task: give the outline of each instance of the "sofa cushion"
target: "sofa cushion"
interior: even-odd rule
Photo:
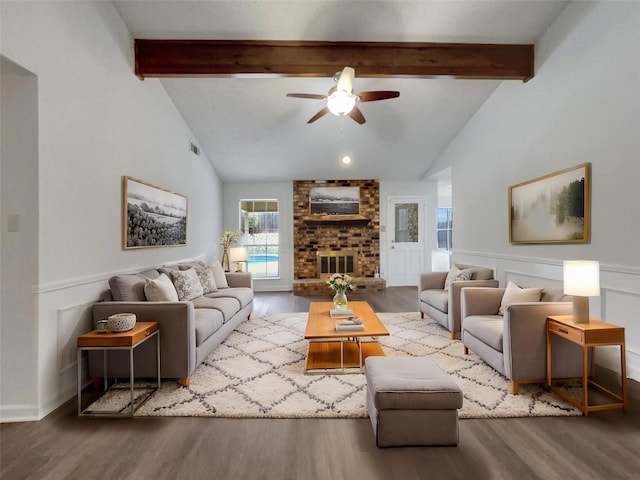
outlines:
[[[447,291],[441,290],[423,290],[420,294],[420,300],[423,302],[428,304],[444,313],[448,313],[448,300],[449,296]]]
[[[199,278],[194,268],[189,268],[191,269],[180,271],[182,270],[167,270],[170,272],[171,278],[177,292],[179,300],[183,301],[188,300],[192,300],[202,296],[203,292],[202,286]]]
[[[219,261],[215,261],[211,266],[216,286],[219,289],[228,288],[228,284],[227,282],[225,273]]]
[[[542,288],[522,288],[511,282],[509,282],[505,290],[498,313],[500,315],[504,315],[504,309],[506,305],[523,302],[536,302],[540,301],[542,290]]]
[[[216,291],[205,295],[208,298],[215,298],[228,297],[236,299],[239,303],[241,309],[248,305],[253,301],[254,295],[253,290],[249,288],[243,287],[230,287],[225,289]]]
[[[492,269],[484,268],[473,268],[470,280],[492,280],[494,277],[494,273]]]
[[[233,317],[240,309],[240,302],[234,298],[226,297],[213,298],[205,297],[200,297],[192,300],[196,310],[201,309],[214,309],[221,312],[225,323]]]
[[[199,278],[202,288],[204,294],[206,294],[217,291],[217,288],[214,277],[211,267],[207,266],[195,266],[194,268]]]
[[[444,289],[445,291],[449,289],[451,283],[455,281],[465,281],[470,279],[472,274],[472,268],[468,268],[460,269],[457,265],[453,265],[450,270],[445,281]]]
[[[154,269],[132,274],[127,274],[115,275],[109,279],[109,284],[112,296],[114,301],[145,301],[146,297],[144,291],[145,282],[147,278],[158,278],[159,272]]]
[[[188,270],[194,268],[200,280],[201,285],[203,289],[203,294],[204,294],[218,290],[217,289],[211,268],[202,261],[195,261],[191,262],[184,262],[174,266],[163,268],[176,268],[182,271]]]
[[[499,352],[503,352],[503,340],[504,320],[502,316],[498,315],[485,315],[481,316],[473,316],[465,317],[464,322],[463,329],[470,334]]]
[[[183,270],[187,270],[190,268],[194,268],[206,266],[204,262],[200,261],[194,261],[192,262],[184,262],[177,265],[178,269]]]
[[[199,346],[220,328],[224,322],[222,313],[218,310],[214,309],[196,309],[194,314],[195,318],[195,323],[196,345]]]
[[[563,287],[554,287],[550,288],[546,288],[542,290],[540,301],[543,302],[561,302],[572,301],[571,296],[565,295]]]
[[[170,278],[162,272],[157,279],[146,279],[144,289],[145,296],[148,301],[171,301],[176,302],[179,300],[177,292]]]

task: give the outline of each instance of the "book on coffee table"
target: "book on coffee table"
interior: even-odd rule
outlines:
[[[364,331],[364,325],[360,319],[353,317],[348,318],[350,319],[345,320],[341,320],[336,322],[336,331]]]
[[[330,316],[333,318],[346,318],[351,317],[354,315],[354,311],[350,309],[331,309],[330,312]]]

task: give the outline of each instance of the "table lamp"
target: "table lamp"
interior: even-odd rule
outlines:
[[[564,261],[563,269],[564,293],[573,296],[573,319],[574,323],[589,323],[589,296],[600,296],[599,273],[599,261],[576,260],[574,261]]]
[[[236,272],[240,272],[243,271],[243,267],[242,263],[248,261],[248,251],[246,246],[240,246],[238,247],[234,247],[230,248],[230,261],[236,263]]]

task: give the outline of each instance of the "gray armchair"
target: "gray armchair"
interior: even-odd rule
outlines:
[[[480,357],[488,364],[511,381],[513,394],[517,395],[519,383],[541,383],[546,381],[546,316],[573,314],[571,298],[564,295],[562,288],[542,289],[541,302],[514,303],[505,307],[503,316],[498,314],[505,288],[463,288],[461,295],[462,323],[462,337],[465,353],[472,351]],[[556,336],[551,337],[553,353],[552,377],[560,379],[577,378],[582,375],[582,360],[580,347]]]
[[[420,274],[418,293],[421,319],[426,315],[434,319],[451,333],[451,338],[455,339],[459,333],[461,324],[460,294],[463,287],[498,287],[499,283],[494,278],[494,271],[488,268],[456,265],[460,268],[473,268],[470,280],[452,282],[448,290],[444,289],[448,272],[433,272]]]

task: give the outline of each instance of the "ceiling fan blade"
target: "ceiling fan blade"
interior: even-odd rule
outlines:
[[[300,98],[311,99],[315,99],[322,100],[326,99],[326,95],[316,94],[295,93],[289,93],[285,96],[290,97]]]
[[[307,124],[313,123],[314,122],[320,118],[325,115],[329,112],[329,108],[325,107],[314,115],[311,119],[308,120]]]
[[[337,86],[337,90],[342,90],[351,93],[353,90],[353,81],[355,74],[354,68],[350,67],[344,67],[344,68],[340,75]]]
[[[347,115],[350,117],[355,121],[360,124],[364,124],[366,121],[362,113],[358,108],[358,107],[354,106],[350,113]]]
[[[361,92],[357,94],[359,101],[364,102],[381,100],[399,97],[400,93],[397,91],[368,91],[366,92]]]

